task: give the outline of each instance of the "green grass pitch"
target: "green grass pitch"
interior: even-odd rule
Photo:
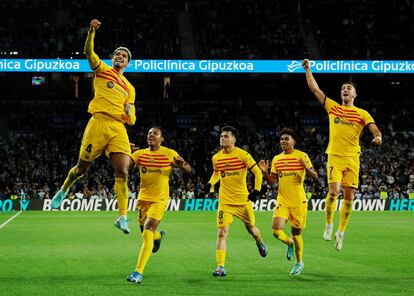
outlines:
[[[24,212],[0,229],[0,295],[249,295],[414,295],[414,212],[354,212],[345,237],[344,247],[341,252],[334,249],[334,241],[323,242],[324,212],[309,212],[307,227],[304,232],[305,251],[304,256],[305,268],[302,274],[296,277],[288,276],[293,264],[285,259],[283,244],[272,237],[271,230],[271,212],[256,212],[257,222],[269,250],[267,258],[261,258],[253,241],[240,221],[236,219],[229,232],[226,266],[228,273],[227,278],[215,278],[210,274],[216,268],[215,257],[216,228],[214,212],[167,212],[159,228],[165,230],[167,234],[159,252],[151,257],[145,272],[143,284],[136,286],[126,281],[126,276],[134,270],[141,241],[134,213],[130,213],[132,233],[127,236],[112,226],[117,212]],[[4,222],[15,213],[0,214],[0,225]],[[334,221],[338,223],[338,212]]]

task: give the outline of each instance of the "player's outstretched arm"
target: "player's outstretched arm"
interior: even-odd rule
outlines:
[[[310,62],[308,59],[304,59],[302,63],[302,65],[304,69],[305,70],[307,83],[310,90],[314,95],[320,104],[324,105],[326,95],[324,93],[319,87],[310,69]]]
[[[84,50],[86,56],[88,60],[90,67],[94,70],[99,66],[100,60],[99,58],[94,51],[94,38],[96,30],[100,27],[101,23],[99,20],[93,19],[90,24],[90,26],[88,31],[88,35],[85,43]]]
[[[375,123],[370,123],[368,126],[369,129],[373,136],[373,138],[372,142],[378,145],[382,144],[382,135],[380,131],[376,125]]]

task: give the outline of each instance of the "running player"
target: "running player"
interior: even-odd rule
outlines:
[[[162,128],[158,127],[152,127],[149,131],[147,136],[148,148],[138,150],[133,153],[132,158],[139,169],[140,175],[140,188],[137,205],[138,215],[138,220],[142,232],[143,242],[140,251],[135,271],[127,277],[127,280],[136,284],[141,284],[145,267],[151,255],[159,250],[161,242],[165,235],[165,231],[162,230],[158,232],[157,228],[163,217],[169,197],[169,177],[172,171],[172,167],[175,166],[185,173],[191,173],[191,166],[175,151],[161,145],[164,140],[164,134]]]
[[[259,165],[267,182],[272,187],[278,180],[278,187],[277,204],[274,211],[272,225],[273,235],[282,242],[287,245],[286,254],[288,260],[291,261],[295,252],[296,262],[290,274],[295,275],[300,274],[304,267],[303,258],[304,245],[302,237],[302,231],[306,226],[307,209],[308,205],[304,188],[304,183],[305,175],[308,174],[312,179],[317,180],[318,176],[307,154],[294,148],[297,138],[294,132],[289,129],[283,129],[280,134],[280,144],[283,152],[275,156],[272,161],[270,176],[268,171],[269,167],[268,161],[260,160]],[[286,222],[290,220],[292,237],[288,237],[283,230]]]
[[[220,145],[222,149],[214,155],[212,159],[214,171],[205,189],[208,192],[220,180],[219,199],[219,203],[217,215],[217,224],[218,228],[216,250],[217,269],[213,271],[213,276],[218,277],[226,276],[225,264],[226,252],[226,241],[229,230],[235,216],[242,220],[249,234],[251,234],[255,241],[261,256],[266,257],[267,253],[267,249],[262,239],[260,231],[255,225],[255,217],[251,201],[256,201],[260,193],[262,182],[262,174],[255,161],[249,153],[235,146],[238,135],[237,129],[231,126],[224,126],[221,130]],[[255,175],[254,190],[248,194],[246,182],[247,170],[249,170]]]

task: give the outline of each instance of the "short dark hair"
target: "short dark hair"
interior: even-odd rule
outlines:
[[[151,126],[148,130],[147,134],[152,128],[154,128],[159,129],[161,133],[162,137],[166,138],[165,137],[165,129],[160,126]]]
[[[296,142],[297,138],[296,134],[292,129],[288,128],[285,128],[279,133],[279,137],[283,137],[281,136],[284,134],[290,135]]]
[[[123,46],[119,46],[121,47],[116,48],[113,53],[113,56],[116,56],[114,55],[118,52],[116,51],[123,50],[126,52],[127,52],[128,58],[128,62],[130,61],[132,56],[130,50],[127,48]]]
[[[354,82],[350,81],[347,81],[343,83],[342,86],[348,84],[348,85],[352,85],[356,90],[357,86]]]
[[[228,126],[224,126],[221,128],[221,132],[231,132],[233,136],[237,139],[238,139],[239,135],[239,133],[237,129],[235,127],[227,125]]]

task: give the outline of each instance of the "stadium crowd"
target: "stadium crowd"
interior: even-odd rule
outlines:
[[[323,151],[327,145],[327,119],[322,108],[312,103],[290,104],[283,105],[270,102],[265,104],[259,102],[241,105],[234,101],[208,102],[199,103],[189,102],[176,103],[172,105],[161,101],[152,101],[140,105],[137,109],[140,120],[135,126],[129,129],[130,141],[140,147],[146,147],[146,131],[154,123],[167,128],[165,145],[175,149],[195,168],[191,175],[184,175],[178,170],[174,170],[171,181],[171,198],[205,197],[202,193],[203,186],[208,180],[212,171],[211,156],[218,150],[220,125],[229,124],[236,124],[242,134],[237,145],[251,153],[256,160],[265,159],[271,160],[275,154],[280,153],[278,133],[282,128],[288,126],[297,131],[299,140],[295,147],[308,153],[320,177],[317,183],[306,181],[307,191],[312,193],[312,198],[326,198],[326,156]],[[64,178],[64,175],[76,161],[82,135],[82,129],[88,117],[87,113],[78,111],[86,109],[77,105],[65,105],[60,107],[67,112],[52,112],[53,104],[37,106],[33,103],[30,115],[14,112],[10,119],[8,131],[0,134],[0,191],[3,198],[23,195],[32,198],[51,198]],[[414,121],[409,111],[413,109],[412,104],[408,103],[397,108],[393,108],[382,103],[371,103],[363,106],[370,111],[383,131],[384,146],[376,147],[370,143],[370,133],[365,133],[361,140],[362,148],[360,186],[356,198],[367,198],[378,197],[384,191],[389,198],[405,198],[414,188]],[[71,196],[87,198],[113,198],[113,170],[106,158],[102,156],[98,159],[84,178],[74,185]],[[129,183],[132,198],[136,197],[139,186],[138,171],[134,168],[130,172]],[[274,198],[276,189],[264,185],[262,198]]]
[[[132,48],[136,57],[147,59],[166,59],[195,58],[186,55],[184,47],[189,45],[198,59],[299,59],[309,54],[312,58],[333,59],[406,59],[414,54],[409,42],[414,32],[413,23],[414,4],[410,1],[388,1],[383,5],[379,5],[373,0],[344,0],[332,5],[332,1],[320,1],[316,3],[300,0],[291,1],[239,0],[213,1],[200,0],[190,1],[179,0],[173,1],[149,1],[139,2],[131,0],[73,1],[61,1],[39,0],[35,1],[15,0],[10,6],[7,1],[0,2],[0,8],[5,17],[0,19],[0,54],[5,57],[25,58],[82,58],[84,38],[91,16],[103,21],[101,33],[105,38],[98,51],[105,58],[109,57],[113,48],[127,44]]]
[[[103,20],[105,25],[101,29],[102,35],[106,37],[99,43],[98,51],[102,58],[110,58],[113,49],[126,43],[131,48],[139,49],[139,58],[181,58],[181,52],[175,17],[175,8],[156,1],[155,5],[130,0],[102,1],[56,1],[40,0],[36,1],[16,0],[9,6],[6,1],[0,4],[2,12],[8,16],[0,19],[0,50],[3,54],[18,58],[83,58],[83,52],[84,42],[91,16],[93,10],[93,15]],[[25,17],[24,22],[21,17]]]

